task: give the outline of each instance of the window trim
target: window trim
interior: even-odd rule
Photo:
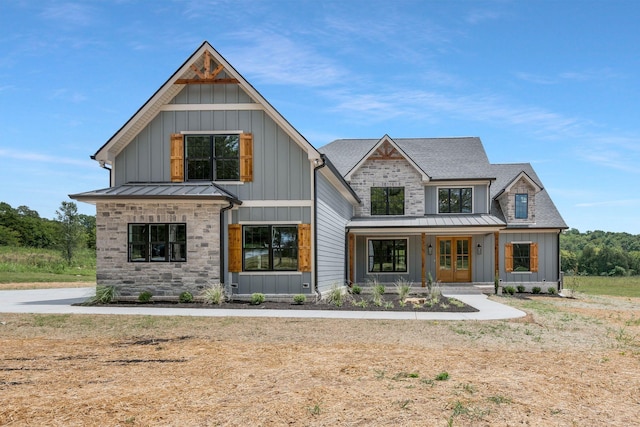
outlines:
[[[233,183],[242,182],[241,177],[241,148],[243,131],[186,131],[181,133],[183,137],[184,169],[184,182],[197,182],[208,181],[228,183]],[[237,158],[238,171],[236,179],[222,179],[217,177],[217,162],[218,158],[215,154],[215,136],[236,136],[238,141]],[[190,136],[199,137],[209,137],[209,144],[210,156],[208,160],[210,169],[209,177],[201,179],[189,178],[189,159],[187,147],[187,140]],[[233,158],[221,158],[228,160]]]
[[[528,275],[539,272],[539,243],[532,241],[514,241],[505,243],[505,269],[508,274],[521,274]],[[514,262],[513,245],[529,245],[529,271],[516,271],[514,267]]]
[[[368,237],[366,240],[366,266],[367,274],[405,274],[409,273],[410,269],[409,256],[409,238],[405,237],[384,236],[383,238],[373,237]],[[405,241],[405,270],[383,271],[371,271],[370,266],[370,260],[371,256],[369,252],[369,243],[372,241]]]
[[[405,187],[403,186],[394,187],[390,186],[379,187],[377,186],[370,186],[370,201],[370,216],[405,216],[405,204],[406,200],[405,191]],[[389,190],[397,190],[402,189],[402,213],[390,213]],[[385,206],[385,213],[373,213],[373,193],[374,189],[380,189],[384,190]]]
[[[436,189],[435,201],[436,207],[436,212],[440,215],[447,215],[451,214],[458,215],[467,215],[475,213],[474,207],[475,195],[475,186],[471,185],[455,185],[451,186],[437,186]],[[456,189],[467,189],[467,188],[471,190],[471,208],[470,212],[440,212],[440,191],[445,189],[449,190]],[[450,198],[450,192],[449,194],[449,200]],[[450,206],[450,200],[449,203]]]
[[[302,273],[300,270],[300,254],[299,229],[301,224],[289,222],[265,223],[249,223],[241,223],[241,260],[242,264],[240,273],[258,275],[267,273],[286,274]],[[269,235],[271,236],[268,249],[268,253],[270,268],[268,269],[257,269],[247,270],[246,265],[246,259],[245,252],[246,248],[245,237],[245,229],[248,227],[269,227]],[[294,259],[295,259],[296,265],[294,269],[274,269],[274,250],[272,237],[274,227],[279,228],[283,228],[287,227],[291,228],[295,227],[296,231],[294,235],[296,240],[296,251]]]
[[[525,220],[529,219],[529,193],[516,193],[514,196],[514,219],[519,220]],[[524,207],[524,216],[518,216],[519,211],[518,206],[523,204],[518,202],[518,198],[524,196],[525,196]]]
[[[127,224],[127,262],[136,263],[178,263],[187,262],[187,245],[188,241],[187,232],[187,223],[160,222],[156,223],[141,223],[135,222]],[[134,244],[141,245],[143,241],[131,241],[132,226],[144,226],[146,231],[146,237],[144,259],[132,259],[132,247]],[[163,242],[159,240],[151,241],[151,226],[165,226],[166,230]],[[171,226],[184,226],[184,240],[178,240],[170,241],[171,233],[170,232]],[[165,255],[164,260],[153,259],[152,255],[152,247],[157,244],[165,244]],[[173,259],[172,252],[173,244],[184,244],[184,256],[180,259]]]

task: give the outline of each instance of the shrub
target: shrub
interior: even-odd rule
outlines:
[[[138,299],[140,302],[147,303],[151,300],[152,296],[152,293],[149,291],[144,291],[139,294]]]
[[[367,301],[363,299],[364,300],[356,301],[352,302],[352,305],[358,307],[362,308],[366,308],[368,307],[368,303]]]
[[[556,288],[552,286],[550,286],[549,288],[548,286],[547,292],[552,295],[555,295],[556,293]]]
[[[251,296],[250,300],[250,304],[253,305],[259,305],[265,301],[265,295],[262,293],[253,293]]]
[[[298,294],[293,297],[293,300],[296,305],[303,305],[306,301],[307,297],[303,294]]]
[[[442,295],[441,289],[438,282],[437,282],[433,284],[429,290],[429,294],[431,301],[435,304],[439,303],[440,299]]]
[[[514,295],[516,290],[513,286],[505,286],[504,289],[504,291],[510,295]]]
[[[224,300],[224,287],[221,283],[216,283],[204,291],[202,296],[205,303],[210,304],[216,304],[214,305],[221,304]]]
[[[535,294],[540,294],[541,292],[541,288],[538,286],[536,286],[532,288],[532,293]]]
[[[525,286],[523,285],[518,285],[517,288],[517,292],[520,293],[524,293],[525,291]]]
[[[334,284],[328,293],[326,299],[328,304],[332,304],[338,307],[342,306],[347,298],[344,291],[344,287],[338,284]]]
[[[117,299],[118,295],[117,289],[112,286],[107,286],[98,285],[96,288],[96,295],[89,300],[90,303],[95,304],[107,304],[111,303]]]
[[[411,290],[411,282],[410,282],[403,278],[401,278],[395,282],[396,291],[398,295],[399,299],[399,301],[404,302]]]
[[[193,302],[193,296],[190,292],[186,291],[183,292],[179,294],[179,302],[182,303],[189,303]]]
[[[351,288],[351,293],[358,295],[361,294],[362,290],[362,288],[358,285],[353,285]]]

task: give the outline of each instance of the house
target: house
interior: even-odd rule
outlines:
[[[538,284],[545,282],[560,286],[559,233],[567,227],[529,164],[490,165],[479,138],[374,139],[334,141],[318,151],[287,120],[208,43],[204,42],[125,124],[91,157],[110,174],[108,187],[69,196],[76,200],[96,204],[97,262],[97,284],[117,287],[122,296],[136,296],[145,289],[157,296],[175,296],[186,290],[196,294],[214,283],[222,283],[233,294],[246,295],[256,292],[277,296],[326,292],[335,284],[363,282],[374,275],[386,283],[401,278],[423,285],[428,280],[471,283],[492,282],[497,271],[504,283]]]

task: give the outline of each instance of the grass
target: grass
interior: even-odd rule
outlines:
[[[640,276],[620,277],[583,276],[582,276],[565,276],[565,287],[569,288],[572,281],[576,281],[579,292],[591,295],[602,295],[628,297],[640,297]]]
[[[78,250],[72,264],[68,265],[62,256],[61,252],[56,250],[18,247],[0,246],[0,283],[58,282],[80,282],[95,281],[96,275],[96,262],[95,251],[87,249]]]

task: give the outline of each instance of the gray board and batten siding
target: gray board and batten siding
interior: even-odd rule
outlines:
[[[317,289],[322,293],[329,291],[334,284],[343,285],[345,281],[346,271],[346,240],[345,227],[353,214],[353,205],[339,193],[321,173],[316,173],[316,179],[317,203],[316,207],[317,213],[316,221],[317,241],[316,249],[317,253]]]

